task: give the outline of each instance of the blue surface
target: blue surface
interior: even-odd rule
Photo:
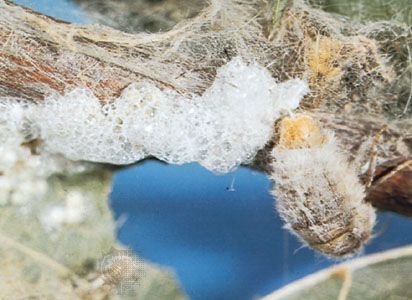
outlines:
[[[192,299],[250,299],[258,295],[264,295],[285,284],[312,272],[335,263],[318,255],[308,248],[301,248],[301,244],[282,229],[282,225],[273,207],[273,200],[268,191],[270,183],[263,174],[242,167],[235,172],[224,176],[217,176],[195,164],[172,166],[153,161],[149,161],[134,167],[118,172],[114,179],[114,185],[111,197],[113,209],[117,217],[126,217],[126,221],[119,231],[118,236],[121,242],[131,247],[139,254],[151,261],[174,268],[185,290]],[[381,214],[375,231],[379,234],[366,249],[366,253],[381,251],[412,242],[412,235],[401,234],[412,231],[412,221],[390,214]],[[234,191],[230,191],[233,182]]]
[[[126,216],[127,220],[118,233],[120,241],[130,246],[139,254],[153,262],[174,268],[185,290],[191,299],[230,300],[250,299],[257,295],[264,295],[285,284],[312,272],[330,265],[334,262],[316,255],[309,248],[300,249],[301,245],[281,229],[282,225],[273,208],[273,200],[267,191],[270,185],[265,175],[242,168],[234,173],[223,176],[216,176],[195,164],[180,166],[169,166],[154,161],[150,161],[120,172],[115,176],[111,202],[115,215],[122,218]],[[375,252],[406,244],[412,243],[412,235],[404,232],[412,232],[412,221],[390,214],[381,214],[376,229],[378,235],[366,249],[366,253]],[[77,6],[64,0],[17,0],[16,2],[63,20],[79,23],[88,23],[86,16],[78,10]],[[234,191],[230,191],[233,182]]]
[[[85,24],[90,23],[86,13],[83,13],[75,3],[69,1],[61,0],[12,0],[16,3],[27,7],[58,19],[69,22],[80,24]]]

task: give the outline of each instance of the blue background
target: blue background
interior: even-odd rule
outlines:
[[[222,176],[216,176],[196,164],[177,166],[166,165],[156,161],[148,161],[117,173],[115,179],[110,201],[116,217],[125,221],[118,233],[119,240],[133,249],[140,255],[153,262],[173,268],[190,299],[250,299],[258,295],[264,295],[285,284],[312,272],[335,263],[305,248],[285,231],[273,207],[273,199],[268,193],[271,184],[263,174],[244,168],[239,168],[236,172]],[[412,221],[389,213],[379,215],[376,231],[377,237],[365,248],[365,253],[377,252],[398,246],[412,243],[412,235],[404,234],[412,231]],[[87,23],[91,21],[73,4],[63,0],[20,0],[16,2],[63,20],[79,23]]]
[[[269,194],[270,183],[264,174],[245,168],[239,168],[236,172],[218,177],[196,164],[172,166],[155,161],[148,161],[134,167],[118,172],[115,177],[111,203],[116,216],[127,219],[118,234],[119,239],[145,258],[151,261],[174,268],[185,290],[192,299],[251,299],[255,296],[267,294],[287,283],[330,265],[336,262],[318,255],[308,248],[302,248],[299,242],[282,229],[282,223],[275,211],[272,198]],[[412,236],[404,233],[412,231],[412,221],[389,213],[380,214],[375,231],[377,237],[365,248],[365,253],[377,252],[412,242]]]

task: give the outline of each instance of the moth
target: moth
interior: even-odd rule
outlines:
[[[312,117],[305,115],[298,115],[284,118],[277,125],[278,141],[272,152],[272,163],[273,171],[270,177],[274,183],[272,193],[276,199],[276,207],[287,228],[296,235],[306,244],[325,255],[333,257],[342,257],[357,253],[367,241],[371,238],[376,216],[374,208],[364,200],[367,186],[360,181],[355,165],[350,164],[346,156],[342,153],[332,132],[322,128]]]

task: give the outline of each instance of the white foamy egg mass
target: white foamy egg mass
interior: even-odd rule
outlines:
[[[15,120],[9,120],[15,128],[20,127],[14,123],[23,120],[31,124],[32,135],[37,135],[43,142],[43,151],[54,154],[60,154],[71,160],[83,160],[116,164],[128,164],[152,156],[169,163],[178,164],[197,162],[213,172],[224,173],[232,170],[242,163],[248,163],[272,136],[274,123],[281,114],[297,108],[301,99],[308,91],[307,83],[297,79],[278,84],[268,70],[256,64],[246,64],[239,58],[235,58],[218,70],[214,83],[201,95],[184,96],[171,89],[160,89],[148,81],[130,84],[117,99],[111,102],[101,103],[88,88],[78,88],[62,96],[50,96],[39,104],[24,104],[26,109],[16,109],[15,104],[9,106],[16,112]],[[12,114],[3,108],[2,113]]]

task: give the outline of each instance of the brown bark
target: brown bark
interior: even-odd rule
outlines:
[[[392,211],[408,216],[412,217],[412,160],[411,149],[407,138],[395,126],[387,128],[377,146],[380,154],[379,158],[381,162],[377,167],[374,173],[372,184],[367,193],[366,200],[370,202],[376,207],[380,209]],[[380,120],[371,120],[340,118],[336,115],[329,119],[325,118],[322,119],[326,127],[332,128],[340,139],[340,142],[345,144],[351,155],[352,159],[356,159],[357,155],[362,155],[361,149],[367,138],[373,137],[386,124]],[[366,173],[360,176],[366,182],[368,179]],[[362,162],[366,162],[369,157],[370,151],[366,151],[366,159]]]
[[[50,93],[63,93],[79,86],[90,88],[99,99],[113,100],[127,86],[132,82],[147,80],[151,81],[161,87],[169,87],[181,93],[196,92],[203,89],[213,76],[207,68],[202,66],[202,57],[198,58],[199,62],[198,66],[193,65],[192,60],[183,55],[175,54],[171,57],[167,55],[169,48],[173,46],[172,42],[181,39],[187,32],[191,24],[190,22],[163,34],[130,34],[100,25],[80,26],[59,21],[14,4],[7,0],[0,0],[0,96],[12,96],[21,97],[34,101],[40,101]],[[223,53],[214,60],[217,65],[225,63],[221,58],[227,55]],[[206,80],[193,80],[200,77]],[[162,68],[159,75],[159,63]],[[205,18],[201,13],[198,18]]]
[[[393,211],[397,213],[412,217],[412,144],[410,144],[410,138],[406,136],[399,127],[412,128],[411,122],[406,120],[400,124],[394,124],[386,129],[377,145],[379,155],[380,163],[376,168],[372,180],[372,186],[368,189],[366,199],[379,209]],[[349,150],[352,159],[356,159],[358,155],[362,155],[362,143],[365,143],[367,139],[372,137],[382,129],[388,123],[381,120],[341,117],[335,115],[321,118],[325,126],[333,130],[339,138],[345,149]],[[367,149],[365,158],[361,163],[367,163],[370,153],[370,149]],[[368,181],[368,176],[365,172],[361,177],[364,182]]]
[[[124,66],[125,62],[121,58],[117,60],[109,52],[113,50],[121,52],[121,47],[109,42],[104,41],[110,31],[108,28],[99,32],[97,27],[94,34],[91,27],[85,28],[61,22],[16,5],[8,1],[1,1],[0,6],[0,22],[1,26],[0,39],[0,96],[16,96],[26,98],[33,101],[40,101],[48,94],[57,92],[63,93],[80,85],[90,88],[100,98],[110,98],[119,94],[122,89],[132,81],[142,79],[143,75]],[[119,33],[118,39],[127,41],[127,35]],[[113,31],[111,36],[115,36]]]
[[[223,28],[207,20],[207,10],[199,14],[194,21],[185,22],[167,33],[150,35],[142,34],[130,34],[99,25],[79,26],[59,21],[13,4],[9,1],[0,0],[0,97],[16,97],[38,102],[50,93],[63,93],[79,86],[90,88],[100,100],[110,100],[118,96],[125,87],[134,82],[149,80],[161,88],[171,88],[183,94],[200,93],[210,84],[214,77],[215,69],[237,54],[238,50],[225,39]],[[378,115],[353,115],[342,110],[334,114],[328,113],[328,104],[310,108],[311,112],[329,128],[335,132],[343,147],[353,158],[357,157],[363,143],[377,132],[385,125],[390,125],[378,147],[381,161],[367,199],[377,207],[412,216],[412,178],[411,173],[412,139],[410,135],[411,121],[407,119],[399,121],[388,121]],[[207,60],[201,49],[189,56],[179,52],[170,54],[170,49],[175,46],[174,41],[182,43],[190,30],[215,31],[214,55]],[[263,51],[271,50],[269,55],[285,49],[278,49],[269,40],[265,41],[263,33],[250,42],[249,50]],[[274,145],[274,141],[258,153],[255,166],[261,170],[266,171],[270,169],[270,152]],[[195,28],[194,23],[203,25]]]
[[[366,200],[372,203],[376,207],[380,209],[393,211],[400,214],[410,217],[412,217],[412,158],[406,159],[404,158],[400,158],[392,161],[388,161],[380,165],[377,169],[374,180],[373,185],[369,191]]]

